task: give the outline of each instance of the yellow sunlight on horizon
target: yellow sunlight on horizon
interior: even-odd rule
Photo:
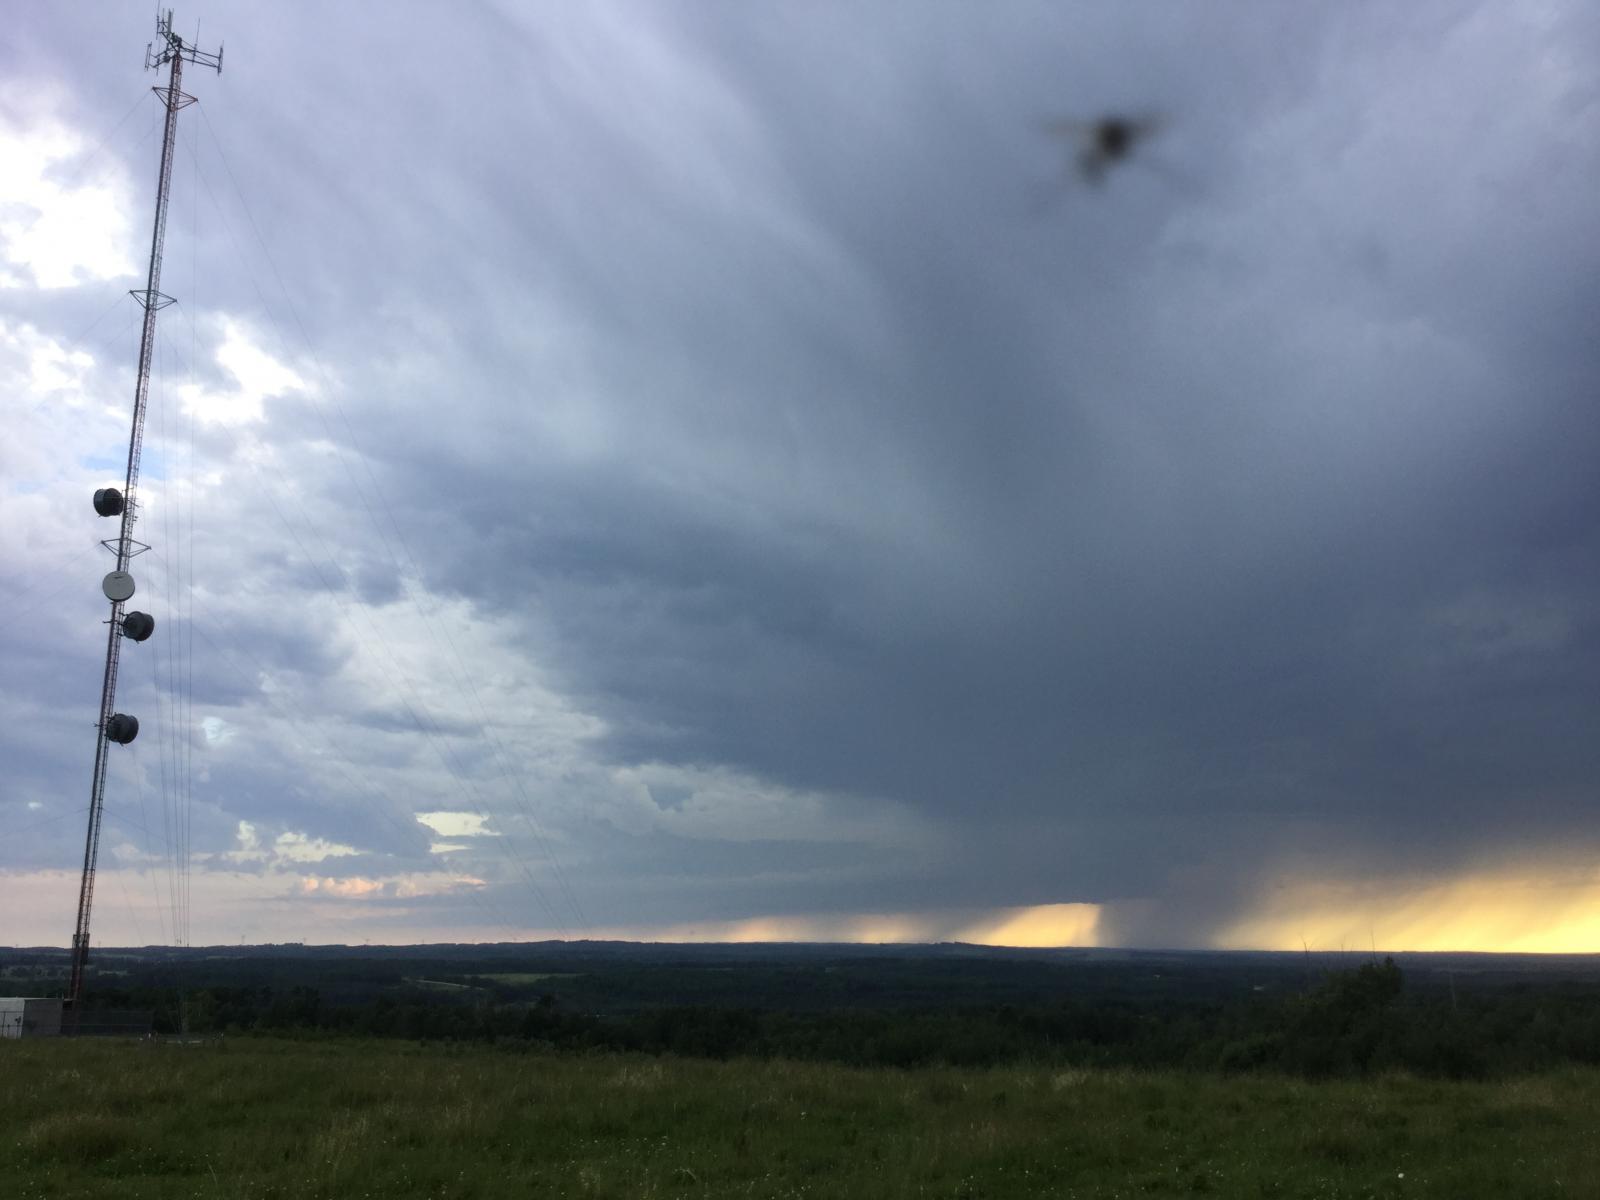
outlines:
[[[1218,931],[1211,944],[1217,949],[1322,950],[1341,948],[1358,949],[1532,953],[1600,953],[1600,869],[1566,871],[1525,868],[1514,872],[1474,874],[1453,880],[1408,887],[1375,883],[1323,881],[1287,884],[1273,891],[1261,909]]]
[[[678,942],[850,942],[873,944],[950,942],[1019,947],[1096,946],[1101,906],[1085,902],[995,909],[987,912],[842,914],[768,916],[737,920],[688,923],[653,929],[610,930],[594,936],[615,936],[630,940]]]
[[[956,942],[999,947],[1145,948],[1247,950],[1452,951],[1526,953],[1600,953],[1600,868],[1536,869],[1531,866],[1416,884],[1377,880],[1303,880],[1268,889],[1248,912],[1177,942],[1161,938],[1161,909],[1137,901],[1144,936],[1113,944],[1119,904],[1065,903],[980,910],[782,915],[652,926],[632,925],[585,930],[580,936],[650,942],[837,942],[873,944]],[[373,901],[418,900],[485,886],[483,880],[459,873],[423,872],[380,878],[308,875],[292,853],[259,872],[206,871],[209,923],[195,935],[196,945],[234,941],[243,929],[259,940],[348,940]],[[56,871],[7,874],[11,939],[17,944],[56,945],[62,926],[60,899],[77,880],[74,872]],[[426,909],[416,908],[417,926],[384,929],[386,944],[481,940],[484,929],[426,924]],[[157,918],[151,907],[107,905],[105,915],[118,925],[108,944],[151,944]],[[105,880],[128,876],[112,895],[144,896],[144,873],[109,865]],[[516,934],[530,940],[573,936],[571,932],[527,927]]]
[[[1600,870],[1540,870],[1529,867],[1419,884],[1366,880],[1288,882],[1267,892],[1253,911],[1228,921],[1200,941],[1162,944],[1171,948],[1287,951],[1349,949],[1531,953],[1600,953]],[[1112,948],[1101,936],[1118,906],[1111,904],[1067,903],[960,912],[790,915],[612,930],[595,935],[668,942],[847,942],[876,944],[950,942],[1025,948],[1069,947]],[[1159,908],[1153,915],[1146,907],[1144,925],[1159,928]],[[1143,938],[1131,948],[1154,944]]]

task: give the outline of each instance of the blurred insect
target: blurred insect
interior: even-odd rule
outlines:
[[[1053,136],[1076,144],[1075,164],[1079,175],[1088,184],[1099,185],[1112,167],[1127,160],[1136,148],[1159,132],[1163,123],[1160,118],[1153,116],[1132,117],[1112,114],[1089,121],[1058,119],[1046,123],[1046,130]]]

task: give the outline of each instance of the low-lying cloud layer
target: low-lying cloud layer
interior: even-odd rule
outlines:
[[[138,577],[158,634],[125,652],[121,704],[146,730],[113,764],[107,814],[126,887],[99,890],[106,929],[176,922],[194,941],[313,936],[326,940],[703,932],[1159,945],[1281,944],[1346,935],[1386,896],[1408,913],[1394,937],[1572,950],[1594,941],[1592,882],[1574,875],[1535,903],[1518,882],[1595,851],[1600,589],[1597,370],[1600,22],[1580,5],[1196,10],[607,6],[364,13],[258,12],[195,13],[230,46],[224,75],[187,79],[164,288],[181,299],[164,317],[147,437]],[[103,634],[92,490],[120,478],[137,331],[118,294],[135,285],[158,135],[137,67],[143,16],[37,12],[0,62],[23,82],[0,101],[0,371],[12,430],[0,443],[0,756],[0,873],[26,916],[13,941],[64,941],[71,925]],[[1162,115],[1150,152],[1086,187],[1047,122],[1112,110]],[[1465,888],[1483,904],[1480,921],[1427,925],[1430,906],[1464,911]]]

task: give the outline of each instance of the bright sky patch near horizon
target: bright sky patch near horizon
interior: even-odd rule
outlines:
[[[493,4],[464,9],[191,6],[176,26],[228,47],[223,75],[186,74],[163,288],[180,302],[163,313],[147,432],[136,578],[157,634],[124,650],[119,704],[144,730],[112,759],[95,941],[403,941],[585,936],[987,941],[1014,944],[1600,950],[1600,350],[1600,11],[1569,3],[1296,6]],[[0,370],[9,433],[0,443],[0,885],[10,943],[65,944],[71,934],[104,634],[93,489],[121,481],[132,387],[159,131],[145,10],[88,4],[28,11],[0,55]],[[1047,123],[1111,112],[1160,114],[1160,136],[1088,187]]]

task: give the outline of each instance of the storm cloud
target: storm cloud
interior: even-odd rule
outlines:
[[[182,299],[166,322],[145,476],[158,639],[128,652],[125,710],[142,701],[154,734],[117,761],[109,812],[149,790],[144,873],[159,879],[158,793],[187,778],[197,937],[233,935],[204,905],[252,872],[283,881],[258,936],[293,936],[300,920],[355,938],[625,930],[813,917],[1102,905],[1102,942],[1211,945],[1297,880],[1388,890],[1593,858],[1600,759],[1600,424],[1599,19],[1580,5],[1266,6],[624,5],[322,10],[203,8],[200,41],[227,40],[224,74],[188,78],[165,287]],[[0,201],[0,354],[15,430],[1,451],[4,720],[6,870],[18,890],[76,865],[102,642],[89,491],[117,478],[137,334],[110,304],[138,270],[156,146],[138,67],[142,14],[90,8],[33,13],[2,61],[19,86],[0,103],[14,187]],[[1049,122],[1110,112],[1159,115],[1160,136],[1092,187]],[[43,237],[51,212],[74,202],[105,227],[103,250]],[[39,941],[66,937],[71,889],[40,905]],[[478,833],[434,837],[415,813],[476,813]]]

